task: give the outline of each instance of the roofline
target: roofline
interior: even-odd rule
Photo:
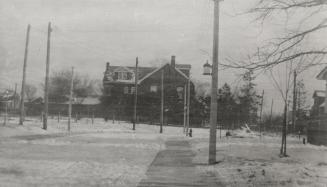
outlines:
[[[108,83],[115,84],[133,84],[134,86],[135,82],[134,81],[132,82],[121,82],[117,81],[119,82],[115,81],[103,81],[103,83],[108,84]]]
[[[125,66],[117,66],[116,69],[120,68],[124,69],[129,72],[134,74],[135,72],[134,71],[129,68],[131,67]]]
[[[177,69],[190,70],[192,68],[184,68],[176,67],[176,69]]]
[[[180,71],[182,70],[180,70],[175,67],[175,70],[181,74],[183,77],[184,75],[184,79],[185,77],[188,81],[189,80],[189,76],[188,78],[183,72]]]
[[[326,72],[327,74],[327,65],[316,77],[316,79],[321,80],[325,80],[324,77],[323,77]]]
[[[142,82],[149,77],[160,70],[167,65],[171,65],[169,63],[165,63],[165,64],[158,68],[153,71],[145,76],[140,80],[139,79],[138,84],[142,84],[140,83]],[[189,76],[188,78],[182,71],[175,67],[174,69],[180,74],[187,80],[189,80]]]
[[[139,84],[152,75],[157,72],[161,69],[167,65],[169,65],[169,63],[166,63],[164,64],[160,67],[151,72],[138,81],[138,85]]]

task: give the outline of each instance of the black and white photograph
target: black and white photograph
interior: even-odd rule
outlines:
[[[190,187],[327,187],[327,0],[0,0],[0,186],[9,187]]]

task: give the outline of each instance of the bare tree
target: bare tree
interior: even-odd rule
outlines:
[[[31,84],[27,84],[26,83],[24,92],[27,98],[27,99],[29,102],[33,100],[34,99],[35,99],[36,94],[37,90],[36,86],[35,86]]]
[[[268,76],[271,78],[273,85],[280,94],[283,100],[284,104],[283,118],[282,129],[282,142],[280,152],[280,156],[285,157],[287,156],[286,151],[286,141],[288,126],[288,114],[289,102],[291,97],[290,92],[294,83],[294,80],[292,76],[294,72],[298,74],[306,70],[307,66],[306,65],[306,61],[302,60],[305,58],[302,58],[297,61],[293,60],[291,60],[287,63],[279,65],[274,68],[271,68],[267,71],[269,72]],[[283,72],[284,76],[281,76]]]
[[[61,70],[59,71],[54,71],[51,76],[50,79],[50,87],[49,98],[57,102],[65,101],[70,92],[70,83],[72,75],[72,72],[68,70]],[[74,74],[73,85],[74,85],[73,92],[74,96],[79,97],[85,97],[93,95],[97,95],[99,91],[99,88],[97,88],[99,84],[97,80],[93,80],[87,75],[77,74],[77,72],[75,76]]]
[[[327,28],[327,18],[323,15],[327,10],[327,1],[323,0],[259,0],[256,4],[248,13],[256,15],[255,20],[261,23],[263,28],[265,22],[270,22],[267,20],[278,19],[278,21],[285,21],[285,32],[276,38],[272,38],[253,54],[248,56],[248,58],[242,61],[237,61],[233,59],[226,59],[230,63],[223,64],[227,67],[242,68],[255,70],[258,69],[265,69],[270,68],[282,63],[285,63],[302,58],[308,59],[307,63],[307,67],[323,64],[323,60],[327,52],[326,46],[309,45],[311,38],[323,30]]]

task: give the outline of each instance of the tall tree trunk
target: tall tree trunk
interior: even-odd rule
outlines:
[[[285,102],[284,111],[283,120],[282,135],[282,143],[280,151],[280,155],[282,156],[286,156],[286,134],[287,118],[287,102]]]

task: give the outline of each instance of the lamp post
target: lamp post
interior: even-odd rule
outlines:
[[[219,37],[219,2],[222,0],[214,0],[214,21],[213,42],[213,50],[212,67],[208,62],[203,66],[204,70],[203,74],[206,75],[211,75],[212,80],[211,87],[211,93],[210,124],[209,148],[209,156],[208,163],[211,164],[215,164],[216,162],[216,139],[217,117],[217,100],[218,78],[218,59]]]

